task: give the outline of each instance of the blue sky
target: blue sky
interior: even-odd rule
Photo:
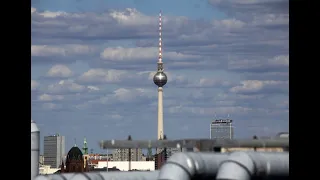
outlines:
[[[79,145],[86,136],[89,146],[96,152],[100,152],[98,142],[103,139],[124,139],[130,134],[135,139],[156,139],[157,103],[157,88],[152,81],[152,75],[156,71],[158,34],[158,15],[160,8],[163,13],[163,61],[169,80],[164,90],[164,131],[168,138],[209,138],[209,123],[215,118],[232,118],[235,123],[235,136],[239,138],[257,136],[269,136],[281,131],[288,131],[289,118],[288,97],[288,69],[289,65],[288,46],[289,32],[288,21],[288,0],[174,0],[157,1],[153,0],[49,0],[32,0],[32,46],[32,81],[31,85],[32,103],[32,117],[40,127],[42,136],[58,133],[65,135],[68,149],[74,144],[75,137]]]

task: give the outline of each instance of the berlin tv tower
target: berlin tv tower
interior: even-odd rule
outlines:
[[[157,138],[159,139],[163,139],[164,134],[163,125],[163,87],[167,82],[167,77],[165,73],[164,72],[162,58],[162,19],[161,12],[160,10],[159,17],[159,53],[157,65],[157,72],[154,76],[153,79],[154,83],[158,86],[158,131]]]

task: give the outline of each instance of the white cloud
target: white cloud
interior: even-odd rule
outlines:
[[[129,25],[133,26],[140,25],[149,25],[153,23],[154,22],[154,18],[149,16],[147,16],[141,13],[135,9],[131,8],[127,8],[123,11],[111,11],[109,15],[123,25]]]
[[[277,56],[273,58],[268,60],[268,64],[269,63],[272,65],[282,65],[288,67],[289,67],[289,56],[287,55],[279,55],[281,56]]]
[[[213,116],[217,114],[224,116],[227,116],[228,114],[237,115],[245,114],[250,112],[254,110],[253,109],[244,107],[237,106],[223,107],[217,107],[213,108],[207,107],[191,107],[177,106],[173,106],[175,107],[170,107],[169,110],[170,113],[186,113],[195,114],[203,116]]]
[[[140,60],[149,61],[153,59],[156,59],[158,55],[158,48],[156,47],[148,47],[144,48],[140,47],[134,48],[128,48],[118,47],[116,48],[107,48],[101,53],[100,57],[103,59],[111,61],[123,61]],[[190,55],[186,55],[181,53],[173,52],[164,52],[164,53],[163,57],[168,59],[175,60],[184,60],[194,58],[199,58],[199,56]]]
[[[31,14],[35,12],[36,10],[36,8],[31,7]]]
[[[55,94],[70,93],[79,93],[87,91],[87,87],[80,85],[76,83],[71,80],[62,80],[57,83],[49,85],[48,88],[48,92],[51,93]]]
[[[49,70],[47,73],[47,76],[52,77],[67,78],[72,76],[73,74],[73,73],[66,65],[58,64],[59,65],[55,65],[51,68]]]
[[[194,82],[195,83],[190,84],[190,87],[218,87],[218,88],[231,86],[232,84],[232,83],[226,80],[219,79],[207,78],[200,78],[199,80]]]
[[[221,20],[214,20],[212,23],[215,28],[228,29],[234,29],[243,28],[246,24],[245,22],[235,19],[225,19]]]
[[[113,96],[115,98],[120,101],[125,102],[131,101],[137,99],[150,96],[154,96],[155,93],[150,90],[146,89],[138,88],[134,89],[130,89],[120,88],[116,90],[115,89]]]
[[[288,88],[288,81],[267,81],[251,80],[241,81],[242,86],[236,86],[231,88],[230,91],[234,93],[255,93],[264,90],[276,90],[282,88]]]
[[[42,108],[45,110],[55,110],[60,108],[60,106],[56,104],[52,103],[44,103],[43,105],[42,103]]]
[[[93,107],[94,105],[98,105],[101,106],[101,104],[108,105],[124,104],[123,105],[123,106],[134,103],[141,102],[145,101],[147,99],[154,98],[156,95],[155,91],[149,90],[150,89],[137,88],[131,89],[123,88],[119,88],[115,90],[112,93],[94,100],[91,100],[81,104],[78,104],[76,107],[79,109],[87,109]],[[137,104],[134,105],[137,106]]]
[[[92,91],[99,91],[101,89],[99,87],[93,86],[87,86],[88,89]]]
[[[42,57],[46,57],[55,56],[61,57],[81,55],[86,55],[91,54],[96,52],[96,49],[93,47],[87,45],[75,44],[69,44],[65,45],[61,45],[59,46],[53,45],[32,45],[31,48],[31,52],[32,56]]]
[[[125,73],[127,72],[126,71],[116,70],[108,70],[99,68],[97,69],[91,69],[81,75],[78,79],[80,82],[89,83],[107,83],[118,82],[122,80],[124,78],[130,74]]]
[[[39,88],[39,83],[37,81],[33,80],[31,80],[31,89],[32,91],[37,90],[38,86]]]
[[[267,72],[274,71],[279,71],[279,68],[283,68],[285,72],[286,71],[287,71],[289,67],[289,56],[287,55],[278,55],[280,56],[276,56],[270,59],[264,60],[258,60],[250,59],[252,60],[247,59],[243,60],[230,60],[228,63],[228,69],[233,70],[246,72],[247,71],[263,71]]]
[[[61,95],[55,95],[43,94],[39,96],[38,99],[40,101],[53,101],[58,100],[62,100],[65,98]]]

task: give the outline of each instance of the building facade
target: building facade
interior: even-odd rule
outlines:
[[[129,161],[129,149],[115,149],[113,152],[113,161]],[[136,148],[138,149],[131,149],[131,161],[141,161],[142,159],[142,149]]]
[[[50,165],[52,169],[53,168],[59,168],[62,162],[62,159],[65,155],[65,137],[58,134],[57,135],[47,136],[44,137],[44,163],[42,164],[46,165]]]
[[[129,163],[128,161],[108,161],[110,162],[104,161],[99,161],[97,167],[97,169],[102,169],[107,167],[110,169],[118,169],[121,171],[129,171]],[[131,166],[131,170],[148,171],[154,171],[155,169],[155,161],[132,161],[134,162],[130,162],[131,163],[130,168]]]
[[[81,172],[88,172],[89,170],[88,162],[87,160],[87,156],[84,156],[80,149],[76,146],[73,146],[69,151],[67,155],[65,163],[63,162],[62,161],[61,168],[61,173],[69,173],[74,172],[72,173]]]
[[[215,120],[211,122],[210,127],[210,139],[233,139],[234,135],[234,133],[233,120],[227,119],[218,119],[220,120]]]

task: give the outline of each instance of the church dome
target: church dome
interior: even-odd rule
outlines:
[[[67,161],[70,160],[83,160],[83,154],[79,148],[77,147],[72,147],[69,151],[67,155]]]

